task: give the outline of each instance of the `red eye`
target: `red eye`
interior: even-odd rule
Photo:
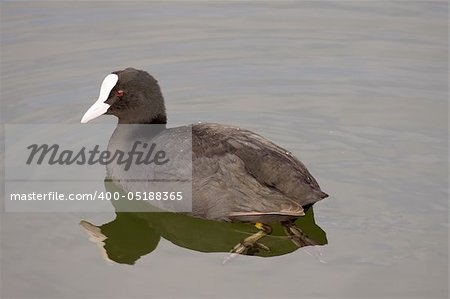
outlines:
[[[116,92],[116,96],[118,97],[122,97],[124,94],[123,90],[119,90]]]

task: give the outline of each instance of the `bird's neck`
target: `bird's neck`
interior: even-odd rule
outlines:
[[[166,125],[167,123],[167,116],[163,114],[159,114],[157,115],[147,119],[125,119],[119,118],[118,124],[153,124]]]

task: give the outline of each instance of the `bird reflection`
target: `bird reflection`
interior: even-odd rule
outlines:
[[[80,224],[99,247],[103,256],[107,261],[132,265],[142,257],[156,250],[161,237],[180,247],[200,252],[229,252],[236,245],[259,230],[249,223],[232,223],[207,220],[178,213],[160,212],[116,212],[116,217],[113,221],[100,225],[95,225],[85,220],[81,220]],[[271,223],[272,232],[258,241],[261,246],[254,246],[244,254],[262,257],[271,257],[284,255],[295,251],[304,246],[323,245],[327,244],[326,233],[315,223],[313,206],[305,210],[305,216],[299,218],[293,223],[301,234],[300,242],[293,242],[293,238],[285,232],[285,227],[278,223]],[[124,192],[112,180],[105,179],[105,189],[109,192]],[[116,208],[120,206],[120,202],[110,201]]]

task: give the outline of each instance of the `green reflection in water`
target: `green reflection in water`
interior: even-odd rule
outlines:
[[[106,253],[108,259],[122,264],[134,264],[140,257],[150,253],[156,249],[161,237],[178,246],[200,252],[228,252],[237,244],[247,237],[259,231],[251,223],[231,223],[214,221],[196,218],[181,214],[164,212],[116,212],[116,218],[111,222],[96,226],[84,220],[80,223],[97,243],[101,245],[103,253]],[[280,223],[271,223],[272,233],[259,241],[271,250],[255,250],[246,254],[264,257],[268,257],[284,255],[299,249],[286,234]],[[315,222],[313,208],[311,207],[305,211],[306,215],[296,220],[295,224],[308,238],[310,245],[327,245],[326,233]],[[105,179],[105,189],[110,192],[124,192],[112,182]]]

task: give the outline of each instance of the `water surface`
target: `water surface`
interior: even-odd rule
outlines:
[[[140,258],[134,266],[115,263],[108,265],[78,223],[83,219],[101,226],[115,218],[113,206],[110,213],[1,213],[2,298],[79,298],[206,297],[240,298],[247,297],[308,298],[448,298],[448,4],[444,1],[389,1],[205,2],[54,2],[1,2],[1,114],[3,123],[76,123],[97,97],[100,83],[109,72],[131,66],[149,71],[162,84],[170,125],[201,121],[233,124],[256,131],[289,150],[304,162],[330,197],[314,206],[315,221],[327,234],[328,244],[322,248],[323,263],[302,249],[278,257],[264,258],[243,256],[222,267],[223,253],[203,253],[186,249],[161,239],[155,251]],[[115,125],[115,119],[107,115],[95,122]]]

